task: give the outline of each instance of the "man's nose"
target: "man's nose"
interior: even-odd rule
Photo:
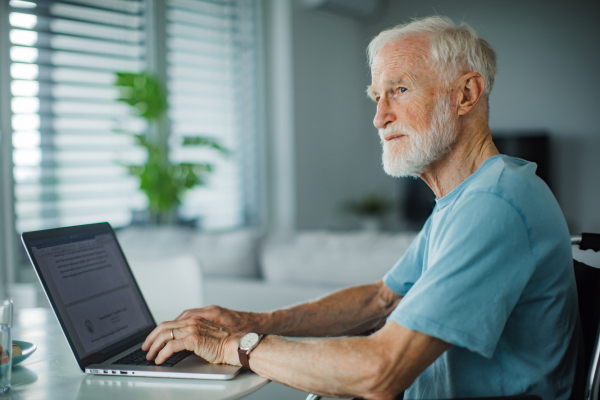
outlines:
[[[383,129],[390,123],[396,120],[396,117],[391,108],[388,100],[383,96],[377,104],[377,111],[373,121],[374,126],[379,129]]]

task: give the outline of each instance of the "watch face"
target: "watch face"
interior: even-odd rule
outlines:
[[[254,347],[258,342],[259,338],[259,335],[255,333],[248,333],[240,339],[239,346],[240,348],[245,349],[250,349]]]

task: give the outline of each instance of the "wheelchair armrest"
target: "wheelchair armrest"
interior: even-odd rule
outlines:
[[[586,250],[590,249],[596,252],[600,251],[600,234],[588,233],[582,233],[581,237],[582,237],[580,245],[580,249],[582,250]]]

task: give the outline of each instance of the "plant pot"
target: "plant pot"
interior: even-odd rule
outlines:
[[[374,232],[380,232],[382,229],[382,221],[380,217],[372,216],[366,216],[361,218],[361,228],[363,231]]]

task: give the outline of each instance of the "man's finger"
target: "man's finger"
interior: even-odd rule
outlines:
[[[172,340],[171,335],[171,329],[175,330],[187,324],[182,321],[170,321],[161,323],[157,328],[155,328],[147,338],[142,346],[142,350],[148,351],[147,358],[149,360],[153,359],[158,352],[164,345],[168,340]]]
[[[181,313],[175,318],[175,321],[181,320],[189,318],[187,315],[194,310],[189,309],[187,310],[185,310]]]
[[[186,345],[188,341],[183,339],[175,339],[177,340],[172,340],[167,343],[160,351],[157,356],[155,360],[155,364],[159,365],[165,362],[169,357],[175,353],[185,350],[194,350],[192,349],[188,349]]]
[[[164,329],[167,329],[171,327],[167,325],[171,325],[171,321],[165,321],[158,325],[147,337],[142,346],[142,350],[147,351],[156,339]]]
[[[171,329],[163,329],[159,334],[154,340],[151,344],[146,356],[147,360],[151,360],[155,359],[160,350],[167,344],[167,342],[171,341]]]
[[[166,323],[161,323],[149,334],[142,345],[142,350],[147,351],[150,347],[153,342],[160,332],[164,329],[164,324]]]
[[[179,315],[176,320],[182,320],[186,319],[202,317],[208,319],[213,320],[219,316],[219,310],[214,307],[216,306],[211,306],[207,307],[194,309],[190,309],[186,310]]]

